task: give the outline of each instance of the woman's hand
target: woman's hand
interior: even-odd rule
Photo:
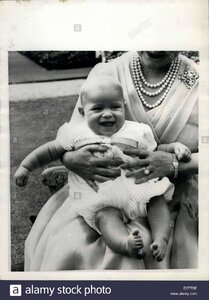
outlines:
[[[66,152],[63,156],[62,162],[68,169],[74,172],[80,176],[84,179],[94,188],[91,184],[95,181],[102,182],[109,180],[114,179],[120,175],[120,168],[116,168],[124,162],[122,160],[118,159],[97,158],[92,154],[95,152],[99,152],[104,153],[107,149],[107,147],[98,145],[92,145],[83,147],[78,150],[70,152]]]
[[[173,160],[172,155],[169,153],[162,151],[148,152],[150,151],[145,150],[133,149],[124,151],[124,153],[131,156],[136,156],[133,161],[133,162],[122,164],[120,168],[131,170],[127,172],[126,177],[135,177],[136,179],[135,183],[138,184],[146,182],[151,179],[159,177],[169,176],[173,176],[174,170],[173,163],[172,165]]]

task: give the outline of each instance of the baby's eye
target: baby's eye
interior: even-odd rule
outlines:
[[[102,110],[102,107],[94,107],[90,110],[94,111],[98,111]]]
[[[122,107],[119,105],[115,105],[111,108],[116,109],[120,109]]]

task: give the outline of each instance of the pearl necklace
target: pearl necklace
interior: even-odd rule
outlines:
[[[140,60],[140,57],[136,57],[136,59],[135,57],[136,63],[139,69],[139,73],[141,80],[147,87],[154,88],[161,86],[167,81],[173,71],[173,70],[175,66],[176,60],[173,60],[170,66],[168,71],[165,76],[160,82],[152,84],[152,83],[147,82],[142,72]]]
[[[134,56],[131,63],[131,70],[135,87],[136,87],[137,92],[143,104],[148,108],[153,108],[159,106],[165,98],[169,91],[177,75],[181,60],[178,58],[172,61],[171,65],[168,71],[165,76],[160,82],[153,84],[150,83],[146,81],[143,74],[141,69],[140,58],[139,56],[136,57]],[[165,90],[161,97],[154,104],[150,104],[144,99],[143,94],[145,94],[148,96],[153,97],[163,92],[163,90]],[[143,81],[143,84],[153,89],[160,86],[161,87],[157,90],[153,92],[148,91],[144,88],[143,87],[142,83]]]

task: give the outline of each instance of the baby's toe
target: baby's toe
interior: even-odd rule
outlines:
[[[156,257],[156,260],[159,262],[161,262],[164,258],[165,257],[160,251],[159,253]]]
[[[150,250],[153,251],[157,250],[158,249],[158,245],[153,243],[153,244],[150,245]]]
[[[143,240],[141,236],[137,235],[135,235],[134,238],[135,241],[139,241],[142,242]]]
[[[133,237],[134,236],[138,236],[139,232],[139,230],[138,229],[134,229],[132,232]]]
[[[139,239],[134,239],[135,243],[136,244],[142,244],[143,246],[143,240]]]
[[[138,249],[140,249],[144,247],[143,243],[137,243],[135,244]]]
[[[156,250],[152,252],[153,256],[156,257],[159,255],[159,250]]]

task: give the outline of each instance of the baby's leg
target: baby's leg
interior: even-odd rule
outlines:
[[[96,224],[105,240],[106,244],[114,251],[121,254],[140,259],[144,257],[143,247],[144,247],[142,239],[137,229],[133,230],[130,235],[123,221],[123,216],[119,210],[111,207],[107,207],[98,211],[96,215]]]
[[[170,234],[170,214],[165,200],[163,196],[159,196],[151,199],[148,208],[148,212],[147,216],[149,224],[151,229],[152,239],[152,243],[150,247],[152,253],[156,260],[156,261],[160,262],[161,261],[165,258],[166,254],[167,246]]]

